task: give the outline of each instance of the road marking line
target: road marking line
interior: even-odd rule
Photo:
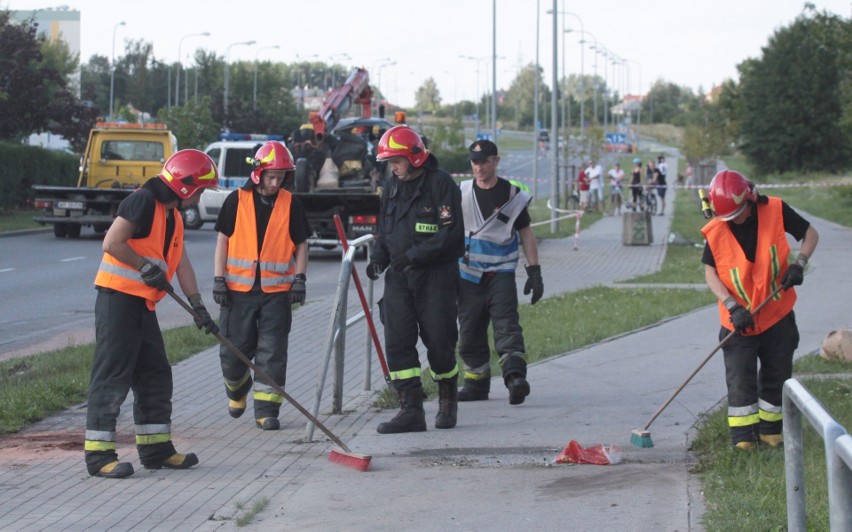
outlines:
[[[16,269],[14,268],[7,268],[3,269],[0,269],[0,273],[4,273],[8,272],[13,271]]]
[[[81,256],[77,257],[73,257],[64,259],[60,259],[60,262],[67,262],[81,260],[83,260],[87,257]]]

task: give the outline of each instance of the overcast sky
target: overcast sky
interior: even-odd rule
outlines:
[[[126,40],[152,41],[155,57],[167,61],[177,61],[179,45],[186,65],[196,47],[224,56],[231,44],[251,40],[258,41],[255,46],[230,46],[230,61],[256,59],[289,62],[307,58],[368,68],[372,79],[393,102],[413,106],[415,90],[430,76],[436,81],[444,102],[475,98],[491,86],[493,0],[238,0],[146,0],[140,1],[118,0],[0,0],[0,9],[29,10],[65,5],[81,12],[81,61],[86,62],[94,53],[110,57],[116,23],[127,22],[116,30],[116,55],[121,55]],[[569,1],[558,2],[558,11],[572,12],[557,19],[558,72],[563,70],[563,41],[565,46],[564,65],[568,73],[594,73],[597,58],[597,73],[616,88],[623,87],[630,93],[645,92],[657,78],[705,92],[729,78],[737,79],[736,65],[745,59],[758,57],[775,30],[789,25],[803,11],[803,0],[597,0]],[[536,62],[536,12],[539,5],[539,58],[548,85],[552,85],[553,41],[552,0],[496,0],[497,89],[507,88],[521,66]],[[813,0],[817,8],[849,18],[852,8],[850,0]],[[626,66],[604,68],[604,56],[589,49],[595,41],[612,55],[626,62]],[[180,46],[182,36],[210,31],[210,37],[187,37]],[[580,45],[580,30],[586,31],[587,46]]]

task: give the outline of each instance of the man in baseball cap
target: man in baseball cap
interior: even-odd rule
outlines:
[[[496,145],[492,142],[488,140],[477,140],[470,145],[469,150],[469,157],[470,161],[484,161],[490,156],[498,156],[498,150]]]

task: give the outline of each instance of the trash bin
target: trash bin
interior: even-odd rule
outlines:
[[[652,229],[652,217],[650,212],[625,212],[623,215],[623,245],[649,245],[653,242]]]

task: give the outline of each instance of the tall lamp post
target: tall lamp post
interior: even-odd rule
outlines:
[[[258,56],[261,51],[268,49],[278,49],[281,47],[278,45],[268,46],[257,49],[255,56],[254,65],[253,88],[253,111],[256,111],[257,90],[258,66]]]
[[[389,58],[385,58],[380,61],[377,68],[377,90],[378,88],[377,109],[381,104],[381,100],[385,99],[381,84],[381,73],[383,68],[387,66],[392,66],[396,65],[396,61]]]
[[[116,32],[119,26],[124,26],[126,25],[125,21],[121,21],[114,26],[112,45],[111,68],[110,85],[110,89],[109,112],[110,120],[113,120],[113,113],[114,91],[114,77],[115,67],[114,63],[115,49],[115,42]]]
[[[223,102],[224,118],[226,125],[228,121],[228,109],[229,87],[229,56],[231,48],[238,45],[243,45],[250,46],[256,44],[256,41],[252,40],[250,41],[243,41],[230,44],[226,49],[226,58],[224,66],[224,97]]]
[[[184,35],[179,41],[178,54],[178,60],[176,77],[175,96],[175,104],[176,108],[179,104],[180,86],[180,76],[182,64],[182,56],[181,54],[182,44],[185,39],[191,37],[202,37],[210,36],[210,32],[205,32],[201,33],[196,33]]]
[[[463,55],[458,56],[463,59],[471,60],[476,62],[476,97],[475,102],[477,119],[476,117],[476,131],[477,135],[479,134],[480,116],[479,112],[480,88],[479,84],[480,78],[480,62],[483,61],[483,58],[479,58]],[[486,127],[489,125],[486,121]]]
[[[352,60],[348,53],[341,53],[339,54],[332,54],[329,58],[329,67],[331,70],[331,77],[330,75],[331,86],[334,87],[336,86],[336,71],[333,67],[335,58],[338,58],[346,60]]]

